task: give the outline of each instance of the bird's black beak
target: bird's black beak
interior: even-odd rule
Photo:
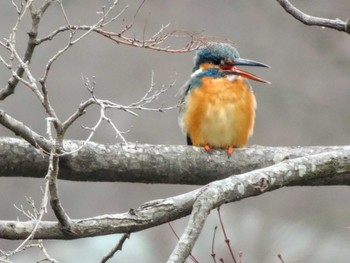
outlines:
[[[259,77],[250,73],[237,68],[237,66],[248,66],[265,67],[269,68],[271,67],[266,64],[255,61],[247,59],[239,58],[235,58],[232,64],[234,65],[224,69],[226,71],[230,72],[231,74],[235,74],[243,77],[264,83],[270,84],[270,82]]]

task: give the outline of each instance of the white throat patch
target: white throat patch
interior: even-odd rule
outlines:
[[[226,78],[230,81],[232,82],[238,79],[240,77],[237,75],[227,75]]]
[[[191,74],[191,78],[193,78],[197,76],[198,75],[204,71],[200,68],[198,69]]]

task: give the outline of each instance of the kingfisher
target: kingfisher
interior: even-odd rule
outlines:
[[[230,158],[234,148],[240,148],[246,146],[253,132],[255,118],[256,100],[248,79],[264,83],[270,82],[237,67],[243,66],[269,67],[268,65],[252,60],[240,58],[239,54],[235,47],[228,43],[211,42],[197,50],[194,60],[194,67],[190,79],[181,90],[179,122],[181,129],[187,137],[187,145],[202,146],[208,152],[212,149],[226,149]]]

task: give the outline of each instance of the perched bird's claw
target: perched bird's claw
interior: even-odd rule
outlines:
[[[231,146],[229,146],[227,150],[228,159],[229,158],[230,158],[233,152],[233,147]]]
[[[210,146],[207,144],[204,146],[205,151],[207,151],[209,153],[211,150]]]

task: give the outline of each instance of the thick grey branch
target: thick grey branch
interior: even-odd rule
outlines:
[[[350,169],[350,146],[341,150],[287,160],[272,166],[239,175],[231,176],[225,179],[216,181],[191,192],[177,196],[148,202],[138,208],[125,213],[99,216],[91,218],[71,220],[74,226],[74,235],[64,233],[56,222],[43,221],[39,225],[35,234],[35,239],[71,239],[118,233],[129,233],[139,231],[183,217],[191,213],[193,207],[198,211],[201,202],[206,202],[206,209],[212,209],[225,203],[237,201],[248,197],[260,195],[266,192],[287,186],[300,185],[307,185],[317,179],[322,182],[321,178],[331,178],[335,176],[344,176],[349,177]],[[29,221],[0,221],[0,238],[13,239],[23,239],[31,233],[35,222]],[[169,262],[180,262],[179,258],[187,257],[197,235],[189,232],[191,225],[189,225],[180,241],[179,245],[174,251]],[[189,222],[198,223],[193,213]]]
[[[350,146],[343,150],[326,153],[289,160],[263,169],[259,169],[248,173],[230,177],[222,180],[211,183],[204,187],[197,197],[187,226],[176,247],[170,257],[168,263],[183,263],[189,255],[200,233],[208,215],[211,210],[225,203],[237,201],[247,197],[259,195],[267,191],[271,191],[285,186],[296,185],[303,185],[305,181],[330,175],[349,173],[350,169]]]
[[[347,147],[273,147],[253,146],[243,149],[235,149],[231,158],[227,158],[225,151],[218,150],[208,154],[201,148],[176,145],[136,145],[130,143],[129,147],[118,144],[101,144],[90,142],[79,151],[71,155],[65,155],[60,158],[60,170],[59,179],[78,181],[130,182],[150,183],[185,184],[203,185],[213,181],[225,178],[233,174],[239,174],[266,167],[289,159],[342,149]],[[39,151],[21,139],[0,137],[0,177],[44,177],[47,172],[48,162],[48,157],[44,157]],[[313,184],[337,184],[341,185],[350,184],[350,180],[347,176],[334,177],[326,182],[327,178],[322,178],[320,182],[315,180]],[[84,141],[66,141],[63,148],[67,151],[72,151],[81,145]],[[33,144],[42,137],[33,136]],[[48,143],[45,139],[42,143]],[[312,184],[311,180],[308,185]]]
[[[289,159],[342,149],[346,146],[320,147],[273,147],[253,146],[243,149],[236,149],[230,159],[224,151],[217,150],[208,155],[202,148],[177,145],[163,145],[131,144],[127,147],[116,144],[101,144],[90,142],[81,150],[71,155],[62,156],[60,160],[60,170],[59,179],[77,181],[104,182],[128,182],[151,183],[186,184],[202,185],[217,180],[225,178],[229,175],[243,173],[266,167]],[[48,157],[42,155],[42,153],[21,139],[0,137],[0,177],[44,177],[47,172],[48,162]],[[321,182],[314,181],[314,184],[331,184],[338,185],[350,184],[348,177],[334,177],[326,182],[327,178],[322,178]],[[66,151],[72,151],[80,146],[84,141],[66,141],[64,147]],[[42,137],[33,136],[33,143]],[[45,139],[43,143],[48,143]]]
[[[35,239],[73,239],[120,233],[130,233],[153,227],[188,215],[191,211],[196,195],[200,191],[196,190],[184,195],[181,195],[160,200],[156,200],[146,203],[137,209],[131,209],[127,213],[103,215],[91,218],[79,219],[73,219],[72,222],[74,230],[74,235],[64,232],[60,227],[59,223],[50,221],[41,221],[35,233]],[[36,222],[30,221],[14,221],[0,221],[0,238],[10,239],[14,240],[19,239],[23,239],[30,234]]]
[[[315,26],[325,27],[335,29],[339,31],[343,31],[349,33],[350,35],[350,21],[345,22],[337,18],[338,19],[329,19],[312,16],[306,14],[292,5],[288,0],[277,0],[278,3],[283,7],[286,12],[292,15],[292,16],[306,25]]]

